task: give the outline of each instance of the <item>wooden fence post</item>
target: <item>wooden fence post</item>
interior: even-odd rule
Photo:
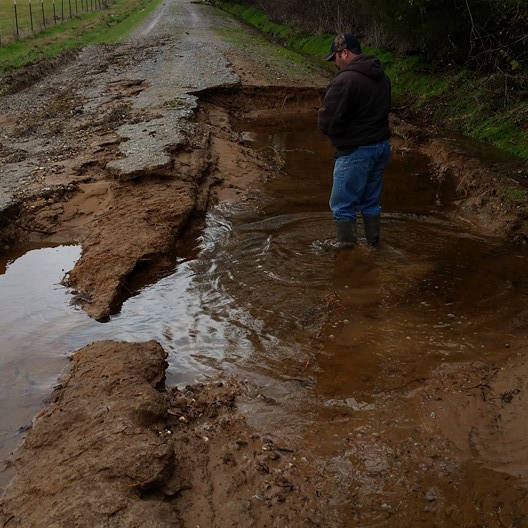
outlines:
[[[33,18],[32,9],[31,0],[29,0],[29,11],[30,17],[31,31],[34,36],[34,29]]]
[[[16,32],[17,40],[19,37],[19,30],[18,17],[16,0],[14,0],[14,8],[15,18],[16,28]]]

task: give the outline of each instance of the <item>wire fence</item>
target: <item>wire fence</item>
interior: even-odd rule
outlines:
[[[110,4],[110,0],[25,0],[21,1],[13,0],[11,4],[8,0],[0,0],[0,46],[7,44],[16,40],[33,36],[47,29],[64,23],[83,14],[107,8]]]

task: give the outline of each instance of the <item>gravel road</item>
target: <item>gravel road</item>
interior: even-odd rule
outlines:
[[[0,159],[3,165],[0,180],[0,219],[13,203],[24,201],[26,195],[51,185],[67,185],[75,180],[79,157],[90,157],[101,136],[115,131],[122,141],[113,158],[107,160],[107,171],[128,180],[143,171],[155,171],[169,163],[168,151],[177,147],[183,140],[183,134],[196,107],[196,98],[190,93],[212,87],[237,85],[242,81],[231,63],[232,57],[240,56],[253,63],[253,69],[258,71],[255,82],[262,84],[301,85],[325,85],[325,75],[309,67],[290,68],[286,57],[259,57],[257,37],[251,40],[250,49],[242,50],[240,44],[230,43],[219,33],[244,31],[239,23],[224,13],[210,6],[184,0],[164,0],[157,10],[137,27],[127,41],[120,45],[87,47],[75,55],[70,54],[54,71],[30,86],[0,99]],[[90,130],[88,126],[99,120],[116,101],[130,107],[133,117],[115,115],[103,132]],[[65,127],[65,122],[72,119],[83,127]],[[129,89],[140,84],[141,90]]]

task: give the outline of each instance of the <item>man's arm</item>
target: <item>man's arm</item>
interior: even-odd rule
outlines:
[[[350,82],[346,82],[347,80],[346,75],[340,75],[338,79],[331,84],[325,96],[323,107],[318,111],[318,127],[325,135],[333,137],[345,134],[346,130],[346,124],[347,111],[350,103],[351,91]]]

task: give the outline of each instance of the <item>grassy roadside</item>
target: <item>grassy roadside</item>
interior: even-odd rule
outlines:
[[[142,20],[157,7],[161,0],[116,0],[111,6],[104,10],[87,13],[69,21],[40,33],[35,37],[14,42],[0,48],[0,76],[13,69],[33,63],[41,59],[55,57],[64,51],[79,48],[88,44],[111,43],[120,41]],[[0,93],[2,88],[0,83]]]
[[[395,105],[404,111],[425,118],[429,121],[443,127],[458,131],[467,136],[489,142],[500,149],[528,160],[528,102],[508,91],[507,78],[500,74],[481,76],[467,70],[435,71],[418,56],[401,57],[385,50],[365,48],[365,52],[379,57],[393,82]],[[273,22],[267,14],[255,8],[244,6],[229,1],[219,0],[212,3],[256,28],[273,41],[293,50],[320,60],[328,51],[333,35],[311,35]]]

